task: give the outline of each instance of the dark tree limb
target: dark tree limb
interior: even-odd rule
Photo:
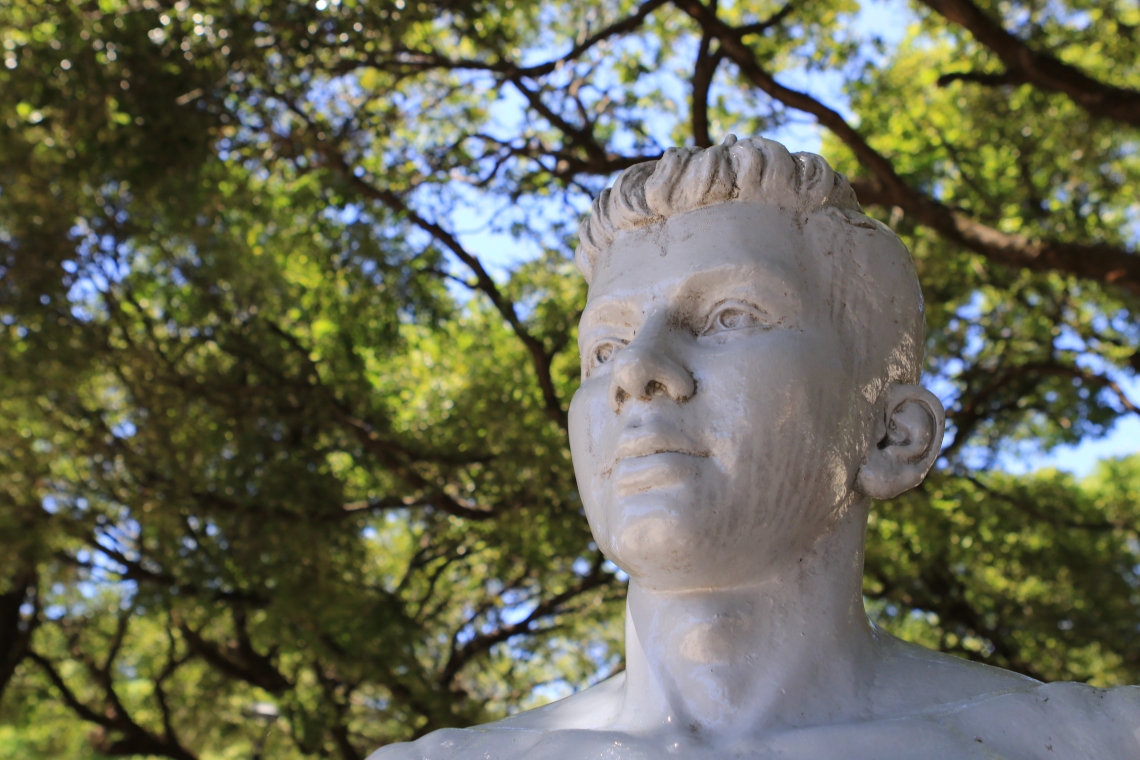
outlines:
[[[1135,535],[1140,529],[1123,521],[1112,521],[1108,520],[1092,521],[1081,519],[1073,519],[1048,513],[1043,510],[1033,501],[988,485],[976,476],[967,472],[963,477],[991,497],[1001,500],[1024,514],[1036,523],[1046,523],[1065,530],[1079,530],[1100,533],[1116,531],[1126,531]]]
[[[1000,75],[951,75],[946,76],[987,84],[1027,83],[1041,89],[1064,94],[1094,117],[1113,119],[1140,128],[1140,91],[1104,83],[1047,53],[1036,51],[989,16],[971,0],[919,0],[924,4],[947,19],[969,30],[976,40],[997,55],[1007,69]]]
[[[692,93],[691,113],[692,129],[695,146],[703,148],[711,147],[713,143],[709,131],[708,102],[710,88],[717,68],[723,58],[723,53],[719,48],[715,51],[709,51],[713,39],[706,32],[701,39],[691,81]]]
[[[190,650],[216,669],[230,677],[243,681],[275,695],[284,694],[292,688],[291,682],[273,663],[273,650],[268,654],[262,654],[256,651],[249,637],[246,614],[242,608],[235,607],[231,609],[234,622],[235,640],[220,645],[208,640],[182,620],[176,623]]]
[[[637,29],[651,13],[666,4],[667,0],[648,0],[638,7],[637,11],[628,17],[608,26],[577,44],[565,55],[555,60],[534,66],[517,69],[518,74],[528,77],[537,77],[551,73],[559,67],[575,60],[603,41],[620,34],[628,33]]]
[[[1023,657],[1015,642],[1002,628],[987,624],[985,619],[968,600],[964,584],[949,571],[949,558],[938,557],[921,571],[921,584],[900,586],[870,567],[867,572],[883,590],[877,594],[867,593],[867,597],[892,599],[908,607],[934,612],[938,615],[942,628],[983,637],[993,648],[993,654],[1002,659],[1007,668],[1042,681],[1044,675],[1030,662]],[[992,662],[992,658],[971,649],[963,648],[956,650],[969,659],[978,662]]]
[[[737,28],[742,37],[756,34],[760,34],[780,24],[788,17],[795,7],[794,0],[788,0],[782,8],[770,17],[765,20],[743,25]],[[710,10],[715,6],[710,5]]]
[[[39,623],[39,603],[37,591],[37,572],[33,562],[25,562],[12,579],[9,591],[0,595],[0,697],[2,697],[17,667],[28,653],[32,635]],[[24,615],[21,608],[29,602],[34,607],[32,615]]]
[[[313,670],[325,696],[326,704],[331,706],[334,717],[330,730],[340,760],[363,760],[363,756],[356,748],[351,740],[351,735],[348,725],[350,697],[356,685],[344,683],[337,679],[334,673],[319,661],[313,663]]]
[[[414,209],[396,192],[388,188],[368,182],[356,176],[344,155],[339,150],[327,145],[317,148],[329,166],[337,171],[359,194],[382,203],[431,236],[460,260],[474,275],[478,290],[485,294],[531,355],[532,363],[543,398],[545,411],[564,431],[567,426],[566,412],[554,384],[551,365],[553,357],[539,338],[532,334],[518,315],[514,304],[501,290],[477,256],[466,249],[456,236],[439,224],[424,217]]]
[[[544,102],[539,91],[530,88],[523,81],[522,77],[513,77],[509,80],[535,111],[566,136],[572,145],[581,148],[591,162],[605,163],[610,157],[604,147],[594,138],[590,123],[586,122],[580,127],[569,122]]]
[[[328,391],[320,380],[320,374],[316,365],[310,357],[311,353],[294,335],[272,322],[266,322],[267,328],[284,340],[295,350],[300,361],[306,364],[312,377],[318,379],[309,385],[315,385],[323,392],[325,399],[334,409],[336,417],[372,456],[399,476],[412,487],[424,493],[418,501],[452,515],[474,520],[483,520],[493,518],[497,512],[493,509],[482,509],[464,505],[421,475],[411,464],[413,460],[425,458],[412,455],[394,442],[386,439],[373,423],[358,416],[345,400]],[[202,494],[201,497],[218,498],[216,494]],[[546,366],[549,372],[549,359]]]
[[[785,105],[812,115],[846,144],[862,165],[873,175],[873,179],[852,182],[861,203],[899,207],[921,224],[935,230],[948,239],[999,264],[1036,271],[1056,271],[1120,287],[1134,294],[1140,294],[1140,255],[1103,243],[1084,244],[1049,240],[1033,240],[1022,235],[1006,233],[981,223],[912,186],[897,173],[889,160],[869,145],[866,139],[837,112],[807,94],[781,85],[761,66],[753,52],[742,40],[740,31],[726,24],[698,0],[674,0],[674,4],[692,17],[706,33],[717,38],[726,54],[740,69],[742,74],[759,89]]]
[[[603,586],[610,580],[603,570],[604,557],[598,553],[589,573],[569,588],[538,603],[527,617],[513,624],[499,626],[493,630],[480,633],[461,646],[457,646],[457,638],[453,637],[450,655],[439,676],[440,685],[449,686],[462,668],[473,658],[488,651],[494,646],[520,634],[533,632],[532,626],[543,618],[557,613],[569,602],[587,591]]]
[[[940,86],[946,86],[956,81],[965,81],[990,86],[998,86],[1020,84],[1021,80],[1008,72],[996,73],[987,73],[971,71],[952,72],[941,75],[936,82]]]
[[[942,456],[952,458],[964,446],[979,424],[994,413],[990,403],[1013,384],[1026,378],[1034,378],[1047,375],[1080,380],[1096,388],[1106,390],[1116,397],[1119,404],[1129,413],[1140,414],[1140,409],[1128,396],[1120,385],[1111,379],[1075,365],[1062,364],[1056,361],[1039,361],[1024,363],[995,372],[976,368],[975,377],[986,377],[986,383],[972,393],[959,408],[950,410],[946,419],[954,425],[954,439],[942,450]]]
[[[196,755],[182,745],[172,733],[171,726],[167,720],[165,735],[159,736],[140,725],[122,708],[122,704],[110,683],[110,673],[103,674],[96,678],[104,690],[105,706],[103,710],[97,710],[79,699],[50,660],[34,651],[29,651],[27,657],[40,667],[59,694],[62,702],[82,720],[96,725],[101,729],[96,737],[96,746],[99,752],[109,757],[152,756],[168,758],[172,760],[198,760]],[[159,683],[155,695],[162,694],[161,699],[166,700]]]
[[[563,56],[530,66],[522,66],[501,56],[495,61],[472,59],[453,59],[428,51],[401,49],[386,58],[371,57],[358,61],[349,61],[335,70],[339,75],[365,66],[389,71],[420,72],[438,68],[456,70],[462,69],[495,72],[510,77],[535,78],[545,76],[576,60],[601,43],[615,36],[634,31],[656,10],[666,4],[667,0],[647,0],[631,15],[613,23],[577,43]]]
[[[64,704],[83,720],[105,726],[110,727],[113,718],[100,713],[81,701],[69,687],[51,661],[31,649],[28,653],[28,658],[39,666],[59,693]]]

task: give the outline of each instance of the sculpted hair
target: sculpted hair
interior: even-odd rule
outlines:
[[[720,145],[706,149],[690,148],[669,148],[660,159],[635,165],[622,172],[611,188],[604,190],[592,204],[591,213],[580,225],[576,264],[589,283],[598,254],[612,242],[618,232],[647,226],[688,211],[733,200],[780,206],[802,217],[829,206],[861,213],[856,197],[845,177],[833,170],[821,156],[808,153],[791,154],[783,145],[760,137],[738,140],[731,135]]]
[[[660,159],[631,166],[593,202],[591,212],[581,223],[575,263],[589,284],[600,254],[611,245],[618,234],[660,223],[673,216],[720,203],[745,202],[776,206],[789,212],[799,223],[807,241],[830,261],[830,303],[832,320],[841,327],[852,349],[849,364],[867,401],[873,401],[890,382],[917,383],[921,373],[925,327],[921,290],[908,250],[890,228],[864,215],[849,182],[820,156],[809,153],[791,153],[781,144],[759,137],[738,140],[731,135],[720,145],[706,149],[669,148]]]

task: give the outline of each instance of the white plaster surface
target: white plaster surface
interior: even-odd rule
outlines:
[[[579,334],[584,378],[570,408],[570,442],[592,535],[607,556],[629,574],[625,672],[557,703],[479,728],[437,731],[413,743],[383,747],[369,760],[629,760],[751,758],[874,760],[1044,759],[1140,760],[1140,686],[1103,690],[1072,683],[1047,684],[917,647],[876,630],[864,612],[861,590],[865,525],[871,498],[889,498],[919,484],[937,457],[943,434],[944,409],[933,395],[914,384],[921,373],[922,302],[910,257],[893,233],[850,208],[843,179],[821,172],[819,157],[792,157],[774,142],[751,140],[673,156],[642,188],[620,179],[609,202],[627,204],[603,219],[606,229],[584,232],[578,263],[592,283]],[[763,186],[764,192],[731,186],[744,181]]]

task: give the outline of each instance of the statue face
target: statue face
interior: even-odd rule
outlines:
[[[660,588],[695,588],[759,582],[809,549],[854,497],[852,486],[870,431],[871,409],[851,378],[841,334],[831,318],[830,269],[825,257],[810,247],[794,217],[775,207],[727,202],[676,216],[659,225],[623,233],[599,256],[579,335],[584,378],[570,408],[570,439],[577,477],[593,534],[606,555],[641,583]]]

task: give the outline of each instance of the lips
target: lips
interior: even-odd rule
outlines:
[[[645,438],[632,441],[627,444],[619,444],[617,452],[616,461],[621,461],[627,459],[633,459],[668,453],[679,454],[696,457],[709,457],[709,452],[685,445],[684,443],[667,441],[656,438]]]
[[[677,454],[701,458],[710,457],[710,452],[702,448],[686,435],[668,425],[657,423],[628,428],[620,436],[615,452],[614,465],[624,461],[650,457],[661,454]]]
[[[627,427],[618,440],[618,446],[614,452],[613,463],[605,474],[616,474],[619,481],[634,480],[626,485],[636,491],[642,491],[656,483],[662,485],[675,479],[659,471],[670,471],[674,475],[681,475],[686,469],[685,458],[704,458],[709,456],[709,452],[675,427],[659,421]]]

